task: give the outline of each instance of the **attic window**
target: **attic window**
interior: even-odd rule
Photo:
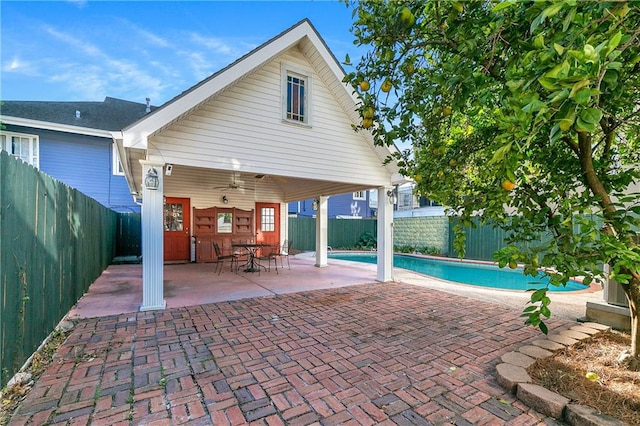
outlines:
[[[311,78],[307,72],[282,65],[283,85],[283,119],[288,122],[310,125],[311,123],[310,116],[311,118],[310,104],[309,100],[311,96]]]

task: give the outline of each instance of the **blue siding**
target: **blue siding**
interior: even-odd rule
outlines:
[[[353,200],[353,193],[350,193],[331,196],[328,201],[328,217],[333,218],[337,216],[351,216],[355,213],[359,216],[365,218],[375,217],[375,213],[376,209],[371,209],[368,204],[369,192],[365,191],[367,200]],[[302,201],[289,203],[289,214],[297,214],[298,216],[311,217],[315,216],[316,212],[312,208],[312,199]]]
[[[134,203],[124,176],[112,175],[112,139],[74,134],[14,126],[7,126],[7,131],[12,131],[39,135],[40,170],[73,188],[96,200],[105,206],[116,211],[131,212],[140,212],[140,207]]]

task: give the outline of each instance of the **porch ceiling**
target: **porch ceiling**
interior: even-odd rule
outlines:
[[[172,196],[179,196],[186,191],[207,192],[214,195],[225,194],[237,194],[250,197],[258,201],[265,200],[283,202],[293,202],[323,196],[329,196],[364,190],[372,189],[371,185],[351,182],[344,182],[303,178],[292,176],[267,174],[259,171],[244,171],[202,168],[183,165],[173,164],[171,176],[164,176],[165,182],[165,195]],[[139,160],[145,159],[145,151],[129,149],[128,166],[135,189],[138,194],[142,194],[142,167]]]

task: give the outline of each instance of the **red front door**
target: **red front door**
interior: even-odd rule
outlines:
[[[280,245],[280,204],[276,203],[256,203],[256,242],[274,245]]]
[[[164,208],[164,261],[190,261],[190,199],[186,198],[182,198],[166,197],[166,202]]]

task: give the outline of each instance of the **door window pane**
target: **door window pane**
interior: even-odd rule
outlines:
[[[261,208],[261,227],[260,229],[264,232],[271,232],[275,231],[275,209],[271,207],[267,208]]]
[[[166,203],[165,206],[165,231],[183,231],[183,207],[181,203]]]

